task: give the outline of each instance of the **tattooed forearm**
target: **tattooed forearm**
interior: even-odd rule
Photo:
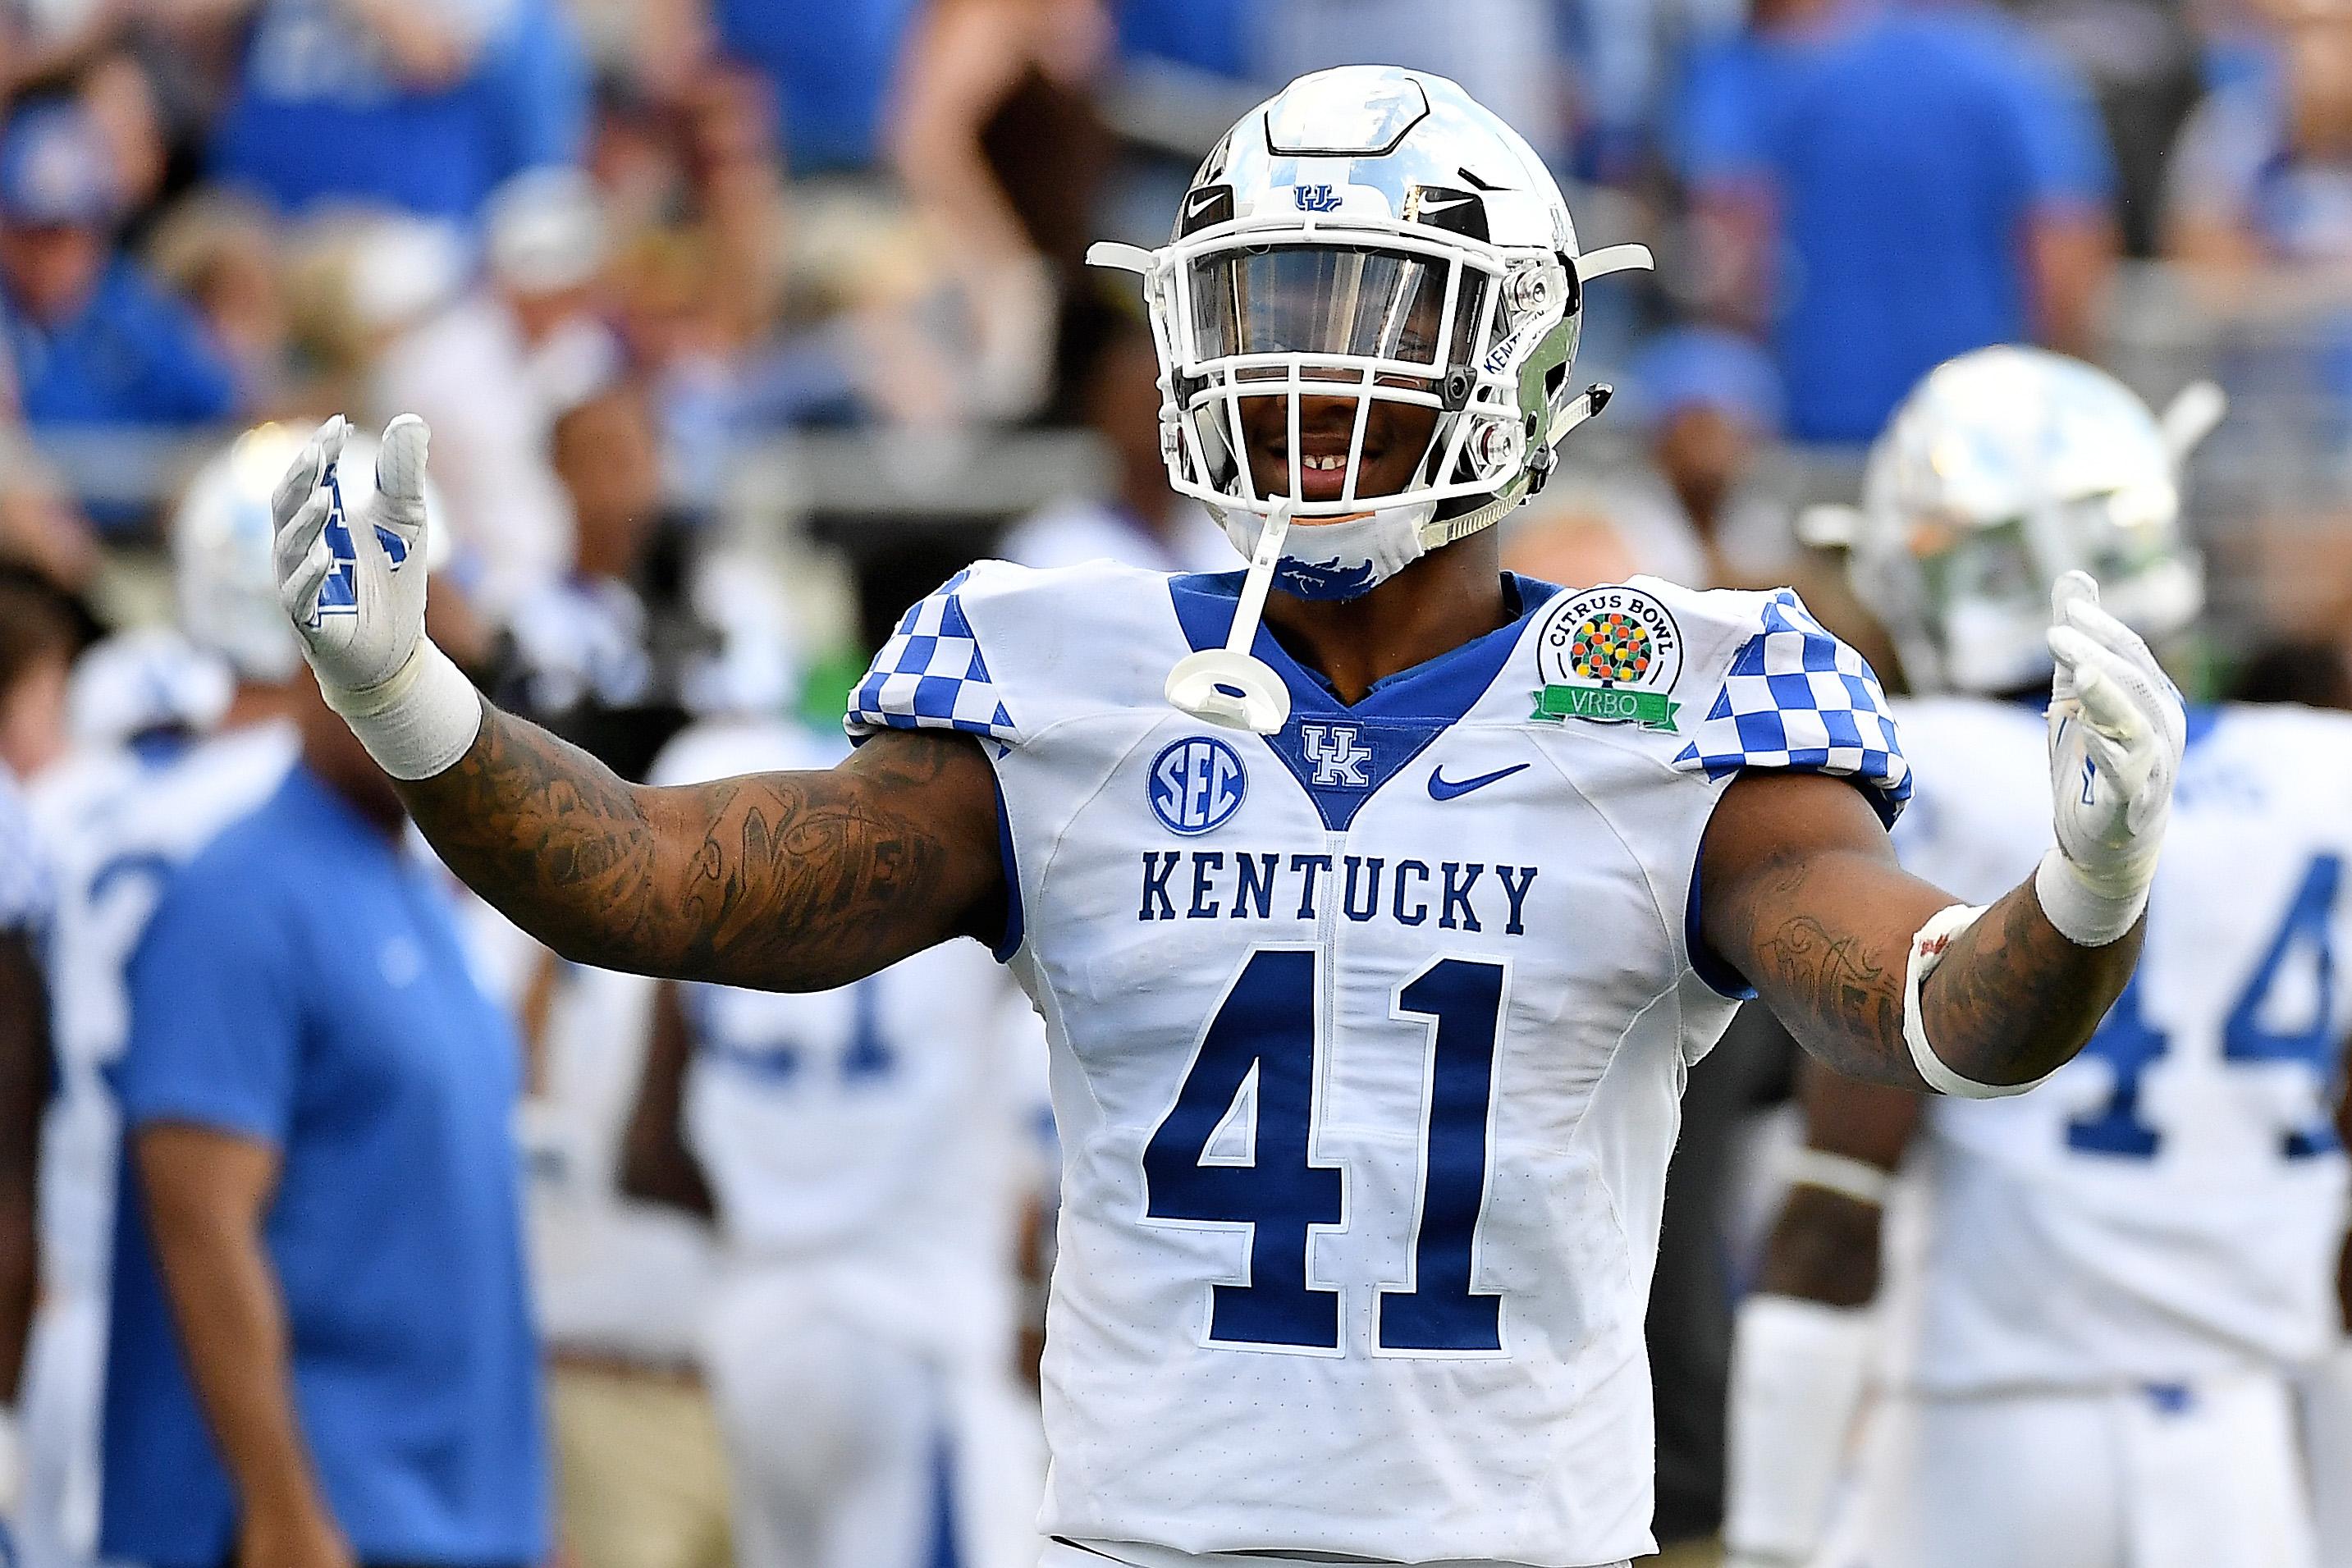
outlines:
[[[1883,831],[1852,789],[1820,778],[1742,780],[1728,791],[1709,831],[1703,869],[1705,933],[1813,1055],[1849,1077],[1922,1089],[1904,1037],[1904,992],[1911,937],[1931,915],[1955,900],[1899,869]],[[2137,932],[2105,949],[2078,947],[2049,925],[2029,883],[2006,894],[1953,944],[1923,988],[1924,1024],[1940,1059],[1956,1072],[1984,1083],[2017,1083],[2039,1077],[2080,1051],[2128,977],[2139,947]]]
[[[2029,882],[2005,895],[1954,942],[1922,988],[1923,1023],[1937,1056],[1953,1071],[1980,1082],[2014,1083],[2038,1079],[2073,1057],[2087,1041],[2130,977],[2140,949],[2144,922],[2114,944],[2095,948],[2078,946],[2051,926]]]
[[[631,786],[580,750],[523,721],[486,707],[484,727],[467,756],[445,773],[399,787],[419,825],[454,871],[502,912],[565,956],[605,967],[777,989],[818,989],[845,983],[961,930],[983,930],[1001,890],[989,765],[968,738],[916,732],[881,736],[835,771],[760,775],[670,789]]]
[[[1903,960],[1910,925],[1898,934],[1843,890],[1849,880],[1893,871],[1875,860],[1856,861],[1843,853],[1789,846],[1761,860],[1731,899],[1726,949],[1775,1014],[1813,1054],[1848,1076],[1916,1085],[1902,1043]]]
[[[1832,931],[1813,915],[1802,914],[1789,917],[1759,942],[1759,953],[1765,975],[1754,981],[1761,991],[1782,998],[1788,1009],[1811,1019],[1818,1043],[1834,1054],[1835,1064],[1850,1071],[1879,1054],[1879,1042],[1901,1033],[1902,978],[1854,933]]]

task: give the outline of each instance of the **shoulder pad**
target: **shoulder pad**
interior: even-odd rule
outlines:
[[[1707,706],[1673,766],[1718,779],[1747,769],[1809,771],[1849,778],[1864,789],[1883,819],[1891,824],[1911,793],[1910,772],[1882,685],[1861,654],[1822,628],[1790,589],[1764,592],[1693,591],[1658,583],[1650,589],[1673,601],[1690,635],[1690,692]]]

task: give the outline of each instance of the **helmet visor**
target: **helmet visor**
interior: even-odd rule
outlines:
[[[1468,358],[1486,278],[1447,259],[1381,248],[1296,245],[1226,251],[1198,258],[1192,265],[1189,280],[1194,356],[1197,361],[1260,355],[1288,355],[1374,361],[1440,371]]]

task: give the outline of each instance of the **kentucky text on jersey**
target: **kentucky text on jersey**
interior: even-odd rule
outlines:
[[[1433,923],[1439,929],[1524,936],[1528,897],[1541,868],[1507,863],[1371,856],[1250,851],[1146,851],[1142,852],[1139,921],[1212,919],[1318,921],[1328,908],[1359,924],[1385,919],[1410,927]]]

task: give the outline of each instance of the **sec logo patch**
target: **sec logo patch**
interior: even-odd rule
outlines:
[[[1153,761],[1147,779],[1150,808],[1165,827],[1181,835],[1192,836],[1209,832],[1227,821],[1241,806],[1246,789],[1246,773],[1239,756],[1228,743],[1215,737],[1196,736],[1179,740],[1163,748]]]

